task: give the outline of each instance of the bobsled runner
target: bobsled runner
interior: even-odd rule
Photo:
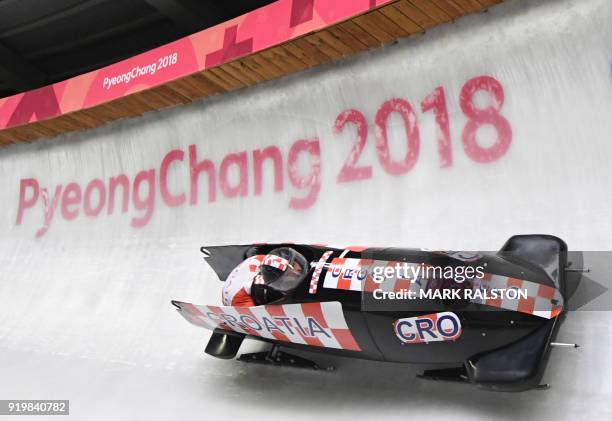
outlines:
[[[265,244],[201,247],[205,259],[224,284],[224,305],[198,305],[177,301],[171,301],[182,316],[192,324],[213,330],[205,352],[219,358],[235,358],[245,337],[272,344],[270,352],[240,355],[240,361],[319,368],[313,361],[281,351],[279,347],[311,350],[342,356],[390,362],[430,364],[435,367],[424,371],[420,377],[433,380],[459,381],[490,390],[515,391],[548,387],[540,384],[551,347],[574,345],[554,343],[565,309],[568,269],[567,246],[563,240],[550,235],[518,235],[510,238],[498,252],[459,252],[396,248],[335,247],[299,244]],[[228,292],[244,276],[252,278],[246,290],[230,296]]]

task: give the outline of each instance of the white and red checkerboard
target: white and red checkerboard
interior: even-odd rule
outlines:
[[[323,268],[324,268],[325,264],[329,258],[334,252],[331,250],[325,252],[319,260],[316,265],[313,273],[309,287],[309,293],[314,295],[317,291],[318,285],[318,281]]]
[[[554,318],[562,312],[564,301],[560,291],[553,287],[515,278],[499,275],[485,274],[484,278],[475,283],[474,288],[480,288],[485,290],[496,289],[510,289],[515,288],[519,290],[523,290],[527,292],[527,297],[514,299],[502,298],[493,299],[489,298],[482,300],[474,299],[473,302],[499,308],[530,314],[548,319]]]
[[[481,290],[502,289],[506,290],[514,288],[526,291],[527,297],[496,299],[487,298],[483,300],[475,299],[470,300],[475,303],[529,314],[548,319],[556,317],[563,309],[563,298],[559,290],[551,286],[539,284],[535,282],[486,273],[483,279],[472,280],[472,288]],[[325,288],[353,291],[361,291],[370,293],[377,289],[387,292],[393,291],[410,290],[418,294],[418,290],[427,288],[428,280],[424,279],[399,278],[395,275],[386,278],[380,283],[374,282],[372,275],[375,267],[393,267],[397,264],[405,265],[405,263],[354,258],[334,258],[329,265],[323,284]],[[417,262],[407,264],[417,266]]]
[[[177,302],[180,308],[181,315],[192,324],[209,329],[220,328],[250,335],[287,342],[323,347],[357,351],[361,350],[348,327],[344,318],[341,304],[337,302],[312,303],[256,306],[255,307],[205,306]]]
[[[397,273],[393,272],[393,276],[384,278],[383,282],[375,282],[373,276],[374,268],[379,268],[384,271],[387,266],[393,268],[398,264],[402,266],[406,265],[415,267],[420,264],[414,263],[408,263],[392,261],[352,258],[334,258],[328,268],[323,285],[325,288],[355,291],[373,292],[376,288],[385,291],[393,291],[397,292],[403,289],[410,290],[420,289],[424,285],[421,279],[415,279],[398,277]]]
[[[263,265],[265,265],[273,267],[278,269],[282,271],[284,271],[288,268],[289,264],[289,262],[285,259],[279,256],[273,255],[266,255],[264,259],[263,260]]]

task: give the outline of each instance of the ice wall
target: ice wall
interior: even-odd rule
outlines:
[[[404,416],[469,418],[609,415],[611,333],[609,312],[573,313],[565,325],[560,339],[584,344],[579,352],[555,351],[547,374],[553,390],[516,395],[495,395],[457,386],[414,381],[415,368],[356,361],[337,361],[340,371],[332,375],[244,366],[200,356],[207,334],[188,325],[168,306],[171,298],[203,303],[218,302],[220,284],[211,279],[198,250],[200,245],[282,241],[496,250],[513,233],[550,233],[564,238],[573,249],[612,250],[610,141],[612,100],[612,4],[606,0],[514,1],[377,51],[233,94],[58,139],[0,149],[0,398],[71,399],[74,419],[181,419],[197,415],[207,418],[243,416],[281,418]]]

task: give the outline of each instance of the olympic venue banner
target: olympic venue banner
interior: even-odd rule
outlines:
[[[389,2],[391,0],[361,0],[341,1],[319,0],[280,0],[173,42],[111,65],[41,88],[0,99],[0,129],[22,125],[30,122],[41,121],[78,110],[85,109],[163,84],[170,81],[225,63],[246,55],[266,49],[363,13]]]

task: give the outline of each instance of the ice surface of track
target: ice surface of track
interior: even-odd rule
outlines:
[[[259,367],[203,356],[208,333],[187,324],[168,304],[172,298],[203,304],[219,302],[220,285],[199,255],[200,245],[282,241],[496,250],[514,233],[550,233],[564,238],[572,249],[612,250],[612,142],[612,81],[610,76],[612,5],[608,0],[513,1],[382,50],[246,91],[47,142],[0,150],[0,399],[71,399],[71,417],[78,420],[383,419],[612,419],[612,315],[604,311],[571,312],[557,339],[582,344],[580,350],[554,349],[545,379],[553,389],[516,394],[494,394],[461,385],[427,382],[414,378],[420,367],[314,356],[339,368],[333,373]],[[167,176],[172,194],[189,191],[188,144],[198,145],[198,161],[208,157],[217,165],[230,153],[279,146],[287,163],[287,151],[296,140],[317,138],[320,143],[320,192],[306,210],[289,209],[290,198],[307,196],[309,188],[296,188],[285,173],[283,192],[273,192],[267,167],[262,195],[254,195],[252,163],[248,163],[248,194],[230,199],[217,186],[217,199],[208,204],[202,185],[198,205],[166,206],[155,183],[155,203],[120,212],[120,200],[109,216],[107,204],[97,217],[85,217],[83,208],[59,202],[45,231],[42,192],[35,205],[24,208],[21,224],[17,225],[21,179],[33,179],[53,197],[56,186],[76,182],[84,189],[96,177],[106,185],[110,177],[125,173],[131,182],[141,170],[155,169],[158,178],[161,159],[174,148],[185,152],[185,161],[174,161]],[[511,124],[512,140],[507,152],[488,163],[476,162],[465,153],[460,139],[467,119],[460,109],[459,94],[466,81],[481,75],[491,75],[502,85],[505,97],[500,113]],[[383,102],[395,97],[409,99],[419,120],[421,147],[414,169],[400,176],[389,175],[380,167],[375,150],[375,113]],[[335,180],[357,134],[349,124],[341,134],[332,130],[336,116],[346,108],[359,109],[368,119],[370,133],[358,165],[372,165],[373,178],[339,185]],[[433,113],[421,113],[420,101],[440,85],[447,94],[453,156],[452,165],[440,169]],[[395,113],[388,119],[391,155],[403,157],[401,121]],[[489,126],[478,133],[483,145],[496,134]],[[138,229],[130,224],[145,214],[149,205],[151,218]],[[69,220],[71,208],[80,210],[75,220]]]

